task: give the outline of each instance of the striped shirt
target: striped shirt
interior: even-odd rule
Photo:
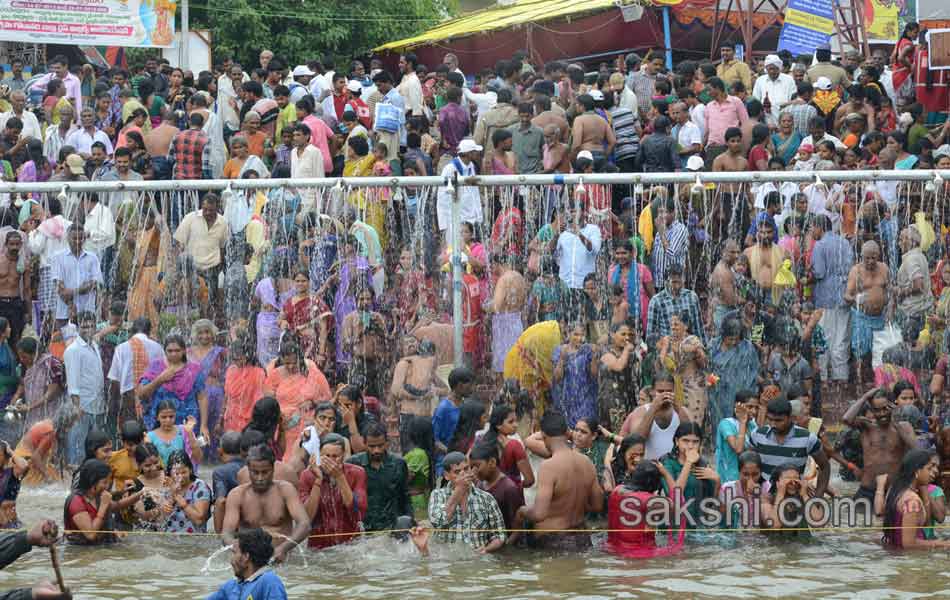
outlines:
[[[762,427],[748,433],[747,438],[749,449],[759,453],[762,460],[762,472],[764,476],[769,477],[775,468],[787,464],[792,464],[799,468],[799,472],[803,472],[808,458],[820,450],[821,446],[817,436],[806,429],[794,424],[782,443],[778,442],[773,427]]]
[[[635,158],[639,151],[640,143],[636,128],[639,118],[633,111],[625,108],[616,107],[610,111],[616,142],[614,149],[614,156],[617,161],[621,160]]]

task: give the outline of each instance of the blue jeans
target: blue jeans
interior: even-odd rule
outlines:
[[[105,431],[106,416],[105,412],[95,415],[82,411],[81,415],[68,434],[68,445],[67,460],[69,464],[79,466],[85,457],[85,452],[84,445],[88,433],[94,430]]]

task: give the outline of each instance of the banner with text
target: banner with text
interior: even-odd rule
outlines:
[[[175,24],[176,2],[172,0],[0,0],[0,40],[56,44],[143,47],[171,47],[175,38]]]
[[[834,20],[832,0],[789,0],[785,13],[785,17],[779,40],[778,50],[789,50],[793,55],[812,54],[816,48],[827,46],[834,27]]]

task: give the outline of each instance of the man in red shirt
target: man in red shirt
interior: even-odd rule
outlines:
[[[311,456],[309,467],[301,473],[298,486],[299,496],[311,520],[311,537],[307,540],[310,548],[325,548],[350,541],[360,533],[359,525],[367,509],[366,473],[361,466],[344,463],[345,438],[337,434],[330,433],[323,436],[320,447],[320,457]]]

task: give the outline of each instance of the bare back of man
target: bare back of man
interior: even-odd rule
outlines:
[[[725,261],[721,260],[717,264],[711,276],[710,287],[714,300],[710,303],[713,308],[720,307],[727,309],[734,308],[738,302],[738,296],[735,284],[735,276],[730,266]]]
[[[524,277],[518,272],[514,270],[507,270],[498,280],[496,287],[494,298],[494,312],[499,313],[505,313],[520,312],[524,306],[526,297],[526,285]]]
[[[585,530],[585,517],[588,512],[601,510],[603,502],[603,492],[597,480],[596,472],[590,460],[566,446],[554,449],[552,456],[541,464],[538,476],[538,491],[534,505],[525,514],[530,519],[534,517],[533,528],[538,531],[529,538],[529,545],[543,549],[580,550],[590,547],[590,535]]]
[[[603,153],[609,135],[607,122],[596,114],[586,113],[575,117],[573,129],[574,137],[572,146],[579,151],[584,150]]]

